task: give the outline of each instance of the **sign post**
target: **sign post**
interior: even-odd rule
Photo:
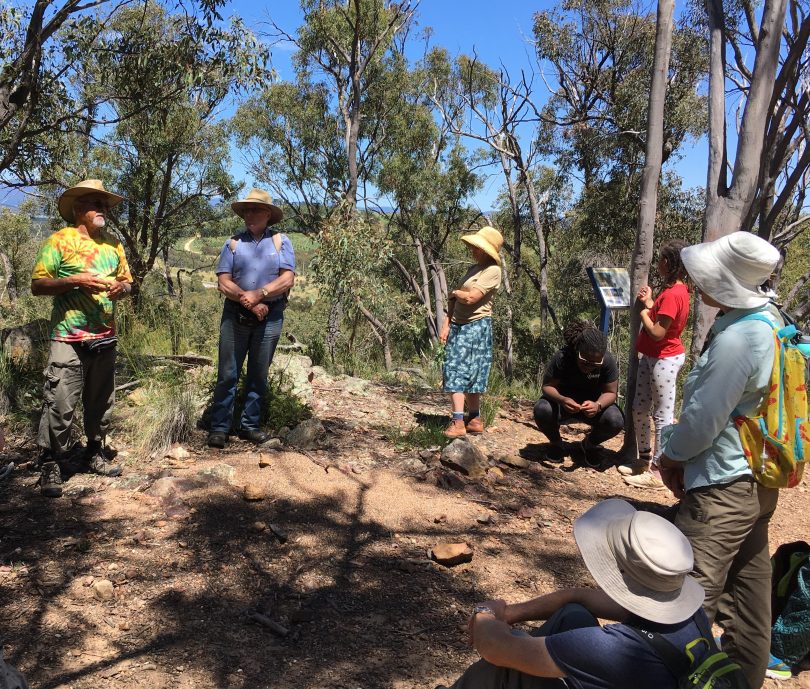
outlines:
[[[626,268],[604,268],[588,267],[587,272],[592,284],[595,293],[601,307],[600,322],[600,329],[605,335],[609,334],[610,310],[629,309],[632,303],[631,287],[629,274]]]

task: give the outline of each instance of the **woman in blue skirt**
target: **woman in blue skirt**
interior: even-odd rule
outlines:
[[[474,262],[461,281],[461,285],[449,294],[447,315],[439,339],[446,344],[444,372],[444,391],[450,393],[452,408],[452,420],[444,434],[452,439],[471,433],[483,433],[484,425],[480,415],[480,397],[486,389],[492,360],[492,304],[494,296],[501,283],[500,250],[503,243],[502,234],[488,225],[474,234],[462,236],[462,241],[468,244]],[[465,401],[468,414],[465,422]]]

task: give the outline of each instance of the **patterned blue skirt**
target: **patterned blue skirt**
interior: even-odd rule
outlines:
[[[451,323],[445,351],[444,378],[444,392],[454,392],[481,393],[486,391],[492,358],[492,318],[486,317],[463,325]]]

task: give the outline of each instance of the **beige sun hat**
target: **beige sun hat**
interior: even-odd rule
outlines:
[[[737,231],[710,242],[701,243],[683,248],[680,254],[682,262],[689,276],[698,288],[720,304],[732,308],[752,308],[762,306],[769,302],[773,295],[761,287],[771,276],[781,257],[779,250],[768,242],[756,235],[745,231]]]
[[[75,185],[69,188],[60,196],[57,204],[59,215],[66,221],[70,223],[74,222],[74,217],[73,210],[76,199],[89,194],[102,194],[108,199],[108,207],[113,207],[124,201],[124,197],[119,195],[105,190],[102,181],[97,179],[88,179],[79,182]]]
[[[693,553],[690,543],[677,527],[660,516],[647,512],[638,511],[623,499],[609,499],[599,503],[580,516],[574,523],[574,536],[585,564],[601,589],[613,600],[627,610],[647,620],[664,624],[673,624],[689,619],[701,606],[705,596],[704,588],[688,574],[693,570]]]
[[[268,224],[271,225],[278,223],[283,219],[283,213],[280,207],[273,204],[273,200],[269,193],[257,188],[252,188],[245,198],[235,201],[231,204],[232,210],[241,217],[244,217],[244,208],[249,205],[259,205],[267,207],[271,211],[271,215]]]
[[[503,244],[503,238],[500,232],[496,229],[490,226],[485,226],[477,231],[476,233],[462,236],[460,239],[469,245],[474,246],[482,250],[500,265],[501,261],[499,253]]]

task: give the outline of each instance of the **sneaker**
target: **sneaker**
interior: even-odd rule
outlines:
[[[223,432],[213,431],[209,433],[207,440],[207,445],[211,448],[224,449],[227,443],[228,439],[228,435]]]
[[[467,432],[463,419],[452,419],[444,433],[445,436],[449,438],[456,438],[465,436]]]
[[[634,475],[623,475],[622,478],[625,483],[636,488],[647,488],[657,490],[665,490],[666,487],[661,480],[648,471],[644,471],[646,472]]]
[[[102,476],[111,477],[121,476],[122,470],[121,466],[108,461],[101,452],[97,452],[88,460],[88,465],[91,472]]]
[[[241,439],[256,444],[261,444],[267,441],[270,437],[266,432],[256,429],[240,430],[237,436]]]
[[[637,461],[639,462],[631,462],[627,464],[621,464],[616,467],[619,474],[623,476],[630,476],[643,474],[647,471],[649,464],[646,462]]]
[[[43,463],[41,467],[41,473],[39,482],[42,495],[46,497],[60,497],[62,494],[62,487],[63,483],[59,466],[55,461],[49,461]]]
[[[474,434],[479,434],[484,432],[484,425],[483,421],[480,416],[477,416],[468,420],[465,426],[467,433]]]
[[[791,668],[782,661],[771,654],[769,657],[768,665],[766,671],[766,676],[772,679],[779,680],[786,680],[791,679],[792,675]]]

